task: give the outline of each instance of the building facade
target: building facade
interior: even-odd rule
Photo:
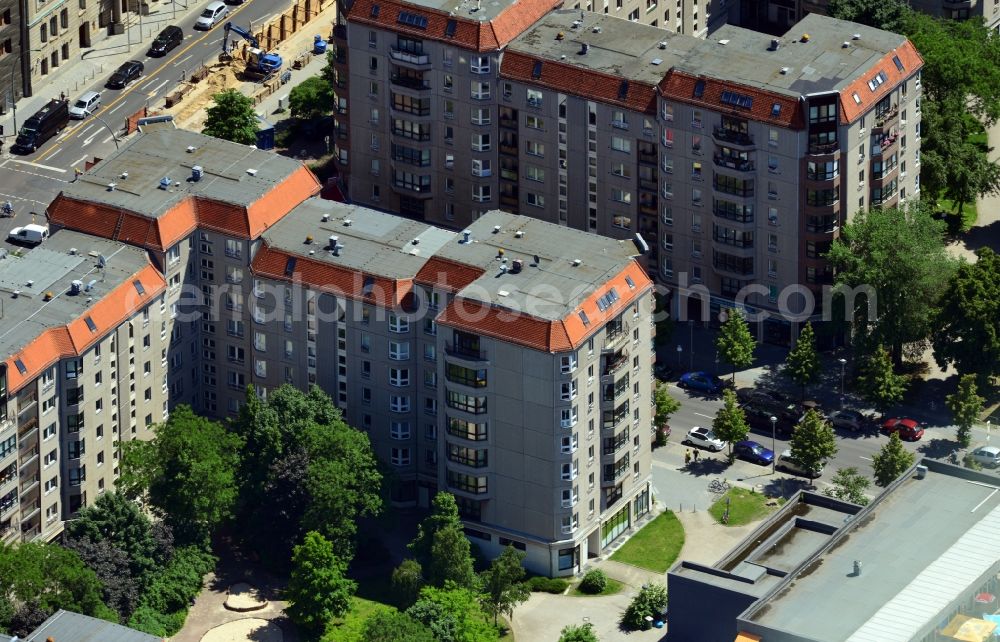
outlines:
[[[543,574],[572,574],[649,513],[652,427],[652,284],[636,257],[642,249],[629,239],[614,239],[500,211],[487,212],[461,233],[386,213],[313,198],[320,185],[299,162],[178,129],[144,133],[71,183],[48,208],[51,224],[59,228],[44,245],[26,254],[41,266],[63,255],[89,258],[50,286],[53,304],[76,303],[42,330],[24,322],[5,349],[3,460],[2,511],[10,538],[52,538],[75,512],[115,483],[118,440],[150,437],[149,427],[165,419],[173,405],[186,402],[208,417],[236,416],[250,389],[261,398],[282,384],[325,389],[351,424],[369,434],[376,455],[392,469],[392,502],[401,505],[427,505],[437,489],[455,493],[470,536],[490,555],[511,544],[527,552],[529,568]],[[19,272],[7,280],[0,260],[0,288],[18,288]],[[120,282],[110,283],[88,276],[96,269],[103,275],[121,271]]]

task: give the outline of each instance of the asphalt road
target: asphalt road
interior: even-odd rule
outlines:
[[[79,121],[73,120],[63,133],[46,143],[34,154],[18,155],[6,152],[0,164],[0,199],[11,201],[17,213],[14,219],[0,217],[0,232],[4,238],[11,227],[31,222],[31,211],[43,213],[46,206],[74,176],[74,167],[83,168],[84,161],[95,157],[103,158],[115,149],[115,141],[109,128],[119,135],[126,117],[147,105],[159,104],[163,97],[172,92],[177,84],[204,61],[214,59],[221,50],[221,43],[224,36],[223,22],[207,32],[194,30],[193,26],[201,7],[208,2],[200,2],[197,9],[177,20],[185,35],[183,43],[162,58],[148,57],[146,52],[152,39],[148,37],[141,46],[133,45],[133,59],[144,63],[144,76],[122,90],[105,89],[104,84],[114,70],[110,68],[104,78],[98,78],[92,86],[80,89],[79,95],[89,90],[102,91],[103,107],[95,115]],[[230,6],[229,20],[244,27],[256,24],[284,10],[286,2],[277,3],[270,0],[250,0],[240,6]]]

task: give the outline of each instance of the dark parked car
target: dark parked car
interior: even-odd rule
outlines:
[[[12,148],[14,152],[32,153],[44,143],[59,133],[66,127],[70,120],[69,107],[69,101],[53,99],[32,116],[26,120],[19,131]]]
[[[122,64],[112,75],[106,83],[106,87],[113,89],[123,89],[132,82],[142,77],[144,70],[143,62],[137,61],[129,61]]]
[[[162,30],[150,46],[149,53],[150,56],[162,56],[181,44],[183,40],[183,32],[179,27],[171,25]]]
[[[705,372],[698,371],[696,372],[689,372],[682,375],[678,383],[678,387],[694,390],[711,394],[717,394],[728,384],[718,377],[709,374]]]
[[[774,459],[774,452],[766,448],[754,441],[747,440],[738,442],[733,446],[733,451],[736,457],[761,465],[770,465]]]
[[[790,419],[785,413],[780,413],[772,415],[769,411],[761,409],[751,405],[742,407],[751,430],[758,433],[770,436],[772,431],[772,425],[769,417],[773,416],[778,420],[773,427],[776,436],[783,438],[787,438],[791,436],[797,424],[797,419]]]

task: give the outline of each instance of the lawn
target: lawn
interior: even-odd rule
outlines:
[[[587,597],[613,595],[621,591],[623,584],[615,579],[608,577],[605,589],[601,592],[596,594],[580,591],[578,587],[574,587],[570,592],[571,595],[581,597]]]
[[[658,516],[635,534],[611,556],[612,560],[640,567],[652,571],[662,573],[672,566],[679,554],[684,542],[684,530],[676,516],[669,510]]]
[[[365,620],[377,610],[395,610],[394,607],[375,601],[355,596],[351,610],[342,618],[336,618],[329,624],[321,642],[364,642],[362,637]]]
[[[778,507],[766,505],[769,500],[765,495],[741,488],[732,488],[708,509],[717,522],[722,523],[723,515],[726,509],[726,499],[730,498],[728,526],[735,526],[744,525],[763,518],[773,511]],[[778,498],[778,505],[783,504],[785,500]]]
[[[962,227],[961,231],[967,231],[976,223],[978,215],[977,211],[976,204],[973,202],[964,204],[962,208]],[[942,197],[938,199],[938,206],[940,210],[952,214],[958,213],[956,203]]]

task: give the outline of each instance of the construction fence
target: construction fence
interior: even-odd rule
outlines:
[[[280,15],[276,17],[259,29],[255,28],[254,33],[264,51],[273,51],[277,46],[297,32],[331,4],[335,4],[337,0],[297,0],[290,8]],[[337,17],[335,13],[329,17],[331,25],[336,23]],[[320,32],[325,38],[330,32]]]

